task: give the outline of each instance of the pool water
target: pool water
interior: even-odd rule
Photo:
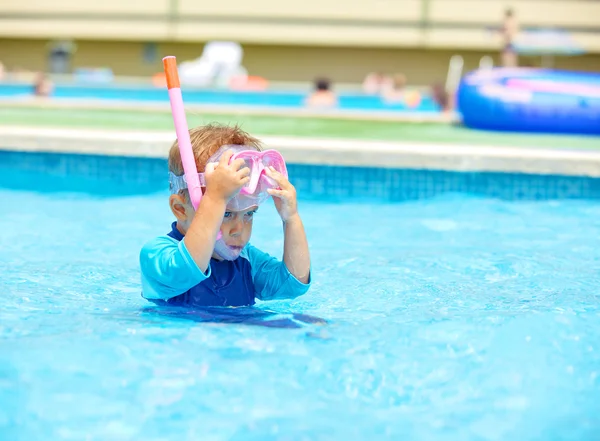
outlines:
[[[255,91],[238,91],[186,88],[185,85],[182,93],[185,104],[191,104],[239,106],[251,106],[285,108],[304,108],[308,91],[289,90]],[[93,85],[57,84],[53,92],[53,98],[111,100],[145,102],[169,102],[167,88],[125,85]],[[338,109],[356,111],[424,112],[429,113],[441,111],[439,107],[430,95],[424,94],[417,106],[409,107],[403,102],[387,102],[379,96],[361,93],[341,92],[338,96]],[[33,89],[32,85],[0,83],[0,97],[9,97],[30,96]]]
[[[368,440],[597,440],[600,432],[600,205],[598,201],[513,202],[454,195],[397,204],[334,203],[302,199],[300,206],[310,240],[314,271],[312,291],[297,300],[262,303],[244,313],[258,318],[247,323],[229,323],[156,308],[140,297],[138,250],[147,239],[168,232],[171,220],[165,192],[124,196],[10,189],[14,176],[0,177],[0,293],[0,439],[5,440]],[[257,214],[252,243],[278,256],[282,248],[281,225],[272,206],[267,203]],[[261,326],[260,312],[267,312],[296,327]],[[296,320],[292,314],[304,314],[326,320],[307,323]]]

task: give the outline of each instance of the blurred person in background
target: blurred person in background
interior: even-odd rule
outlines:
[[[437,82],[431,85],[430,90],[431,96],[435,103],[439,106],[442,113],[449,115],[453,112],[455,105],[455,96],[447,91],[445,86],[443,82]]]
[[[337,98],[335,94],[331,89],[331,84],[329,79],[325,78],[317,78],[314,83],[315,90],[306,98],[305,103],[307,106],[314,107],[333,107],[337,105]]]
[[[405,90],[407,79],[405,75],[401,73],[397,73],[392,77],[392,81],[385,86],[382,91],[382,98],[388,103],[398,103],[404,101],[405,94]]]
[[[391,80],[388,76],[380,72],[372,72],[367,75],[363,81],[362,86],[364,93],[374,95],[378,95],[382,93],[385,88],[390,86]]]
[[[447,111],[449,104],[449,97],[446,91],[444,85],[440,82],[436,82],[431,87],[431,94],[433,99],[443,111]]]
[[[506,9],[502,26],[500,30],[503,42],[502,54],[501,55],[503,67],[518,67],[518,55],[515,50],[514,43],[515,38],[519,32],[519,25],[512,9]]]
[[[54,87],[52,82],[45,73],[41,72],[36,75],[34,86],[34,95],[37,97],[49,97],[53,93]]]
[[[0,81],[2,81],[4,77],[5,73],[5,69],[4,65],[0,60]]]

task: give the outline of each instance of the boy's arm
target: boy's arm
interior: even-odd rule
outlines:
[[[310,257],[307,239],[304,227],[300,217],[297,213],[284,222],[284,249],[283,260],[287,268],[294,277],[299,281],[304,284],[308,283],[310,274]]]
[[[207,270],[214,248],[216,240],[224,215],[226,207],[226,201],[222,198],[213,198],[208,191],[201,200],[190,226],[183,240],[189,253],[198,267],[204,272]]]
[[[207,189],[199,204],[191,224],[184,238],[185,245],[196,264],[204,273],[207,269],[214,249],[217,236],[225,213],[227,201],[237,193],[241,187],[247,183],[250,170],[246,167],[243,159],[238,159],[229,165],[229,160],[233,154],[233,150],[228,150],[222,155],[218,164],[212,163],[207,164],[205,173],[207,182]]]
[[[277,171],[272,166],[265,169],[268,176],[277,182],[279,189],[269,189],[268,192],[273,198],[277,210],[283,222],[284,230],[284,252],[283,261],[288,269],[294,276],[297,280],[303,283],[308,283],[310,276],[310,257],[307,239],[304,227],[297,208],[297,198],[295,188],[284,175]]]

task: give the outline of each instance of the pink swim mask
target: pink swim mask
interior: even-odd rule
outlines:
[[[275,189],[279,188],[277,183],[266,175],[266,167],[272,167],[287,178],[288,174],[285,162],[281,154],[275,150],[268,150],[260,152],[250,147],[244,146],[223,146],[215,155],[215,161],[219,159],[224,152],[231,149],[235,152],[230,160],[229,164],[238,159],[244,159],[246,167],[250,169],[250,180],[228,204],[228,208],[235,211],[245,210],[253,206],[259,206],[270,196],[267,192],[268,189]]]
[[[268,188],[277,189],[279,185],[266,175],[265,169],[270,166],[287,178],[288,176],[285,160],[279,152],[275,150],[258,151],[252,147],[236,145],[224,145],[214,155],[209,158],[208,162],[218,162],[225,151],[233,149],[234,153],[229,162],[230,164],[237,159],[244,159],[246,167],[250,168],[250,181],[243,187],[242,187],[238,194],[228,202],[227,209],[231,211],[242,211],[254,206],[258,206],[264,202],[270,196],[267,192]],[[172,194],[186,188],[186,184],[184,176],[176,176],[170,173],[170,186]],[[200,185],[205,186],[206,179],[203,173],[198,173]]]

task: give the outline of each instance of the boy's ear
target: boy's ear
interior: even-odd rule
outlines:
[[[185,198],[178,194],[172,194],[169,199],[169,204],[172,212],[178,221],[187,221],[186,204]]]

